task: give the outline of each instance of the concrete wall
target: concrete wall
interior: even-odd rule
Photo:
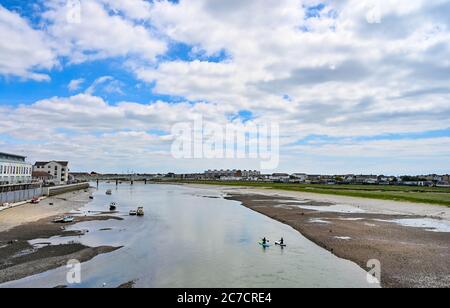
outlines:
[[[0,205],[7,203],[15,203],[23,201],[30,200],[35,197],[40,197],[44,195],[46,190],[40,187],[38,188],[34,188],[25,190],[21,190],[8,192],[0,193]]]
[[[20,190],[8,192],[0,193],[0,206],[7,203],[16,203],[24,201],[30,200],[35,197],[50,196],[61,194],[68,192],[86,189],[90,188],[89,187],[89,183],[82,183],[78,184],[68,185],[43,188],[41,187],[24,190]]]
[[[86,189],[90,188],[89,183],[78,183],[80,184],[75,184],[59,186],[45,188],[45,194],[49,196],[52,196],[65,193],[68,192]]]

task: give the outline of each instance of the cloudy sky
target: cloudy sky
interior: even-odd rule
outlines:
[[[171,155],[171,126],[203,116],[204,120],[221,124],[280,123],[280,171],[319,173],[376,173],[393,174],[450,173],[450,4],[449,0],[337,0],[333,1],[291,0],[80,0],[80,11],[75,0],[0,0],[0,151],[24,154],[31,160],[68,159],[73,171],[150,172],[185,172],[216,168],[258,168],[258,160],[175,160]]]

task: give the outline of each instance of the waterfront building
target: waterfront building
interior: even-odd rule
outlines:
[[[259,171],[253,170],[239,170],[233,169],[235,170],[209,170],[204,173],[205,178],[210,179],[232,178],[256,179],[260,177],[261,173]]]
[[[54,181],[54,180],[56,177],[49,173],[44,171],[33,171],[32,174],[32,179],[33,183],[37,183],[47,185],[55,182]]]
[[[305,182],[308,178],[307,174],[303,173],[295,173],[290,176],[295,180],[299,182]]]
[[[53,176],[52,182],[53,182],[57,185],[63,185],[69,183],[69,162],[65,161],[50,161],[48,162],[36,162],[33,168],[33,172],[45,172]]]
[[[285,173],[273,173],[270,178],[272,181],[281,182],[288,182],[290,179],[290,175]]]
[[[0,185],[26,184],[31,183],[32,177],[32,165],[26,162],[26,157],[20,155],[5,153],[0,152]]]

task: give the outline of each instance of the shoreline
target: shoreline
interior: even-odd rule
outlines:
[[[186,184],[191,187],[216,189],[223,192],[225,199],[236,201],[250,209],[292,227],[314,243],[341,258],[352,261],[367,271],[367,261],[374,259],[380,260],[382,268],[382,287],[399,288],[450,287],[450,237],[448,232],[433,232],[421,227],[402,225],[394,222],[431,220],[450,227],[450,209],[441,206],[377,200],[329,195],[319,195],[308,193],[238,187],[221,187],[208,185]]]
[[[76,259],[82,263],[90,260],[101,254],[109,253],[121,248],[108,246],[90,247],[75,243],[70,243],[61,245],[38,247],[34,247],[28,242],[38,238],[47,239],[57,236],[63,237],[84,235],[82,231],[67,231],[66,227],[82,222],[109,220],[113,219],[122,220],[122,218],[103,214],[88,216],[76,216],[74,222],[66,224],[53,224],[53,219],[58,216],[67,214],[72,211],[78,210],[88,204],[92,189],[67,193],[47,198],[37,205],[26,204],[20,207],[12,208],[0,213],[0,284],[28,277],[67,265],[68,260]]]
[[[447,188],[435,188],[399,186],[367,185],[330,185],[298,184],[269,183],[257,182],[236,182],[198,181],[172,181],[171,183],[191,185],[208,185],[212,186],[234,188],[245,187],[249,189],[259,189],[300,193],[329,196],[344,197],[373,200],[403,202],[419,204],[430,204],[450,208],[450,190]]]

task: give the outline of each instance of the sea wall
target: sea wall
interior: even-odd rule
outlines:
[[[47,196],[52,196],[74,191],[80,190],[87,189],[90,187],[89,183],[80,183],[76,184],[66,185],[52,187],[44,188],[44,194]]]

